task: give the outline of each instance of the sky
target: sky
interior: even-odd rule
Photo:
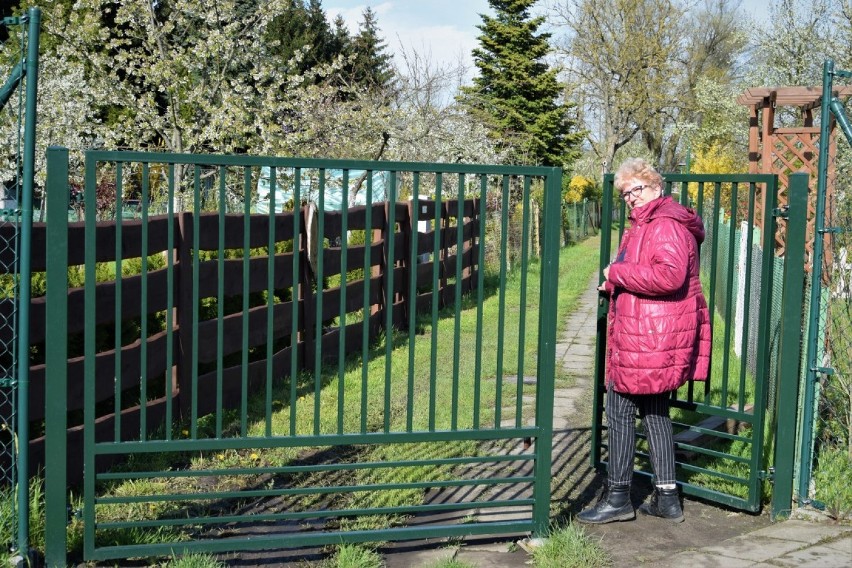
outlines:
[[[323,0],[323,6],[331,21],[340,13],[352,32],[357,31],[357,24],[364,9],[369,5],[376,14],[380,30],[386,41],[389,52],[396,55],[403,50],[415,50],[422,55],[427,55],[434,64],[452,64],[461,60],[473,71],[471,52],[477,45],[479,30],[475,27],[481,23],[480,13],[491,13],[487,0]],[[742,0],[741,8],[759,20],[765,20],[768,16],[768,0]]]

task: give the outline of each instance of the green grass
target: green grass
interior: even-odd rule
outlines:
[[[563,526],[553,528],[542,544],[533,550],[533,567],[538,568],[604,568],[612,565],[612,560],[603,548],[588,536],[580,526],[572,524],[567,524]]]
[[[477,565],[468,562],[462,561],[452,558],[447,558],[436,561],[425,566],[424,568],[478,568]]]
[[[824,504],[826,512],[834,519],[838,521],[849,520],[852,515],[852,486],[849,482],[852,478],[852,460],[845,448],[832,448],[827,446],[822,449],[818,459],[818,464],[814,477],[816,492],[816,499]]]
[[[848,355],[852,346],[852,299],[848,295],[844,297],[829,298],[825,303],[826,334],[831,339],[827,341],[830,365],[835,371],[828,379],[818,383],[818,392],[820,409],[814,434],[816,441],[816,459],[811,472],[814,482],[816,499],[825,505],[826,512],[836,520],[852,517],[852,485],[848,482],[852,475],[852,436],[850,432],[852,421],[852,364]]]
[[[219,561],[211,555],[196,553],[173,558],[173,559],[163,564],[163,568],[224,568],[228,565]]]
[[[373,550],[362,546],[348,545],[341,545],[334,555],[320,564],[320,568],[382,568],[384,564],[381,556]]]
[[[42,475],[37,475],[30,480],[29,491],[29,544],[31,548],[43,550],[44,545],[45,512],[44,507],[44,481]],[[1,487],[0,492],[0,566],[8,565],[12,556],[6,545],[12,542],[11,537],[17,533],[17,493],[13,494],[7,487]]]

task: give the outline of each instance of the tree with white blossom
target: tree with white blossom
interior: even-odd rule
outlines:
[[[329,62],[310,63],[306,57],[313,46],[302,37],[289,37],[281,28],[281,18],[292,12],[295,0],[223,0],[212,6],[204,0],[175,0],[153,3],[148,0],[42,0],[43,18],[36,170],[40,186],[44,178],[44,151],[48,145],[63,145],[71,150],[72,174],[80,177],[82,153],[89,148],[146,150],[185,153],[232,153],[333,158],[482,162],[500,160],[483,127],[454,103],[438,100],[434,94],[457,87],[459,72],[432,69],[416,54],[398,68],[388,68],[393,75],[384,85],[370,77],[369,85],[352,81],[353,58],[341,37],[340,22],[334,24],[341,53]],[[8,112],[0,117],[2,179],[14,179],[16,116]],[[9,71],[9,58],[0,61],[0,75]],[[315,19],[320,3],[312,0],[309,6]],[[375,18],[368,23],[372,33],[379,33]],[[187,173],[177,168],[177,179],[187,181]],[[24,11],[33,0],[24,0],[20,8]],[[383,50],[383,43],[374,37],[373,44]],[[389,63],[380,52],[375,61]],[[3,47],[12,50],[12,39]]]

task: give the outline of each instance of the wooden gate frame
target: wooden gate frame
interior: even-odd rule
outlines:
[[[749,174],[777,174],[779,179],[778,207],[783,208],[789,205],[790,173],[807,173],[809,181],[808,220],[806,249],[809,258],[813,258],[813,243],[816,190],[821,127],[814,125],[814,110],[822,105],[822,87],[793,86],[789,87],[756,87],[747,89],[736,98],[737,103],[749,108]],[[829,135],[829,145],[828,188],[832,188],[835,171],[833,163],[837,148],[834,119],[830,116]],[[780,107],[794,108],[801,121],[801,125],[780,127],[775,124]],[[786,247],[786,230],[783,226],[775,238],[776,253],[782,255]],[[852,86],[839,86],[833,92],[834,96],[843,98],[852,96]],[[760,212],[765,199],[764,194],[759,194]],[[762,217],[758,215],[757,222],[762,229],[764,223]]]

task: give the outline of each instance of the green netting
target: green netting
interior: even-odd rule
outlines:
[[[852,173],[852,150],[841,141],[833,163],[836,173],[826,198],[824,250],[819,282],[821,289],[819,308],[818,341],[815,362],[826,371],[819,374],[815,399],[814,452],[817,469],[820,455],[830,449],[844,451],[852,460],[852,439],[850,435],[850,402],[852,398],[852,281],[852,259],[849,254],[852,243],[852,185],[848,176]]]
[[[601,207],[599,201],[594,201],[584,200],[583,202],[567,203],[563,205],[563,222],[564,238],[565,242],[578,242],[597,234],[601,225]]]
[[[830,516],[837,518],[852,514],[852,495],[846,482],[837,483],[839,476],[847,479],[852,467],[852,353],[852,215],[852,148],[842,134],[835,131],[837,149],[828,153],[828,163],[820,166],[826,168],[825,209],[815,223],[815,269],[809,284],[808,299],[815,285],[816,313],[811,315],[807,324],[813,335],[809,343],[804,374],[804,404],[809,406],[801,411],[804,437],[800,451],[804,456],[799,477],[800,504],[812,503],[826,510]],[[848,117],[851,109],[848,102],[839,106]]]

